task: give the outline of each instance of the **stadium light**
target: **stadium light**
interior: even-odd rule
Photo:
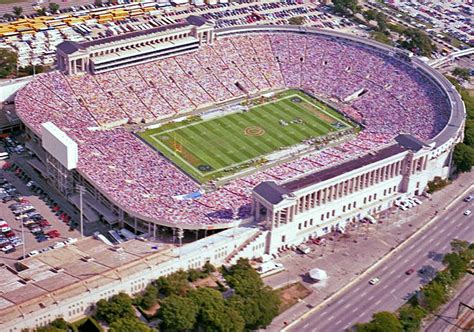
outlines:
[[[79,193],[79,200],[80,218],[80,230],[81,238],[85,237],[84,236],[83,229],[83,195],[85,191],[85,187],[81,185],[77,185],[77,189]]]

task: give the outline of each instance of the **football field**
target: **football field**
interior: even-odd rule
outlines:
[[[204,120],[198,117],[186,121],[169,123],[157,128],[146,131],[139,135],[151,145],[200,182],[230,174],[250,166],[257,165],[263,161],[264,156],[281,149],[296,145],[308,139],[326,135],[331,132],[342,130],[352,127],[339,113],[307,95],[299,91],[289,90],[265,102],[252,102],[258,104],[250,107],[248,111],[219,116]]]

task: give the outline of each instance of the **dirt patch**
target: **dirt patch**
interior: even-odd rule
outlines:
[[[203,279],[199,279],[192,283],[196,287],[198,287],[215,288],[218,287],[217,280],[215,276],[211,275],[210,276]]]
[[[311,291],[302,284],[298,282],[287,286],[279,290],[280,292],[281,305],[280,306],[280,313],[288,309],[292,306],[298,302],[298,300],[306,298],[307,296],[311,294]]]
[[[154,317],[157,313],[160,307],[160,305],[161,304],[157,303],[155,305],[150,308],[151,309],[146,310],[142,308],[140,308],[143,313],[146,317]]]

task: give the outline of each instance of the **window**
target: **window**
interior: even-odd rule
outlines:
[[[281,239],[281,242],[285,243],[284,242],[286,241],[286,237],[284,234]]]
[[[345,212],[346,210],[346,206],[344,205],[342,209],[342,212]]]
[[[324,214],[321,214],[321,221],[324,221]]]
[[[352,205],[352,203],[349,203],[348,206],[349,211],[350,210]]]
[[[374,200],[378,199],[377,198],[377,194],[374,194]]]
[[[368,198],[364,197],[363,203],[366,204],[367,200],[367,199]]]
[[[298,224],[298,229],[301,230],[301,223]]]
[[[332,210],[332,216],[335,216],[335,210]]]

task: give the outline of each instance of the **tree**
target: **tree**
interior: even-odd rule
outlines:
[[[16,53],[8,49],[4,48],[0,48],[0,78],[4,78],[7,77],[12,74],[16,66],[17,61],[17,57]]]
[[[155,283],[160,293],[161,293],[165,296],[173,295],[185,295],[189,288],[188,277],[188,273],[182,270],[180,270],[165,277],[161,277],[157,279]]]
[[[474,149],[468,145],[463,143],[458,143],[455,147],[453,155],[453,160],[454,164],[459,172],[469,172],[474,164]]]
[[[428,311],[433,312],[443,304],[446,298],[447,290],[446,292],[446,287],[437,282],[431,282],[424,287],[422,291],[422,295],[421,302],[422,306],[428,310]]]
[[[208,288],[198,288],[198,289],[190,291],[188,295],[189,297],[199,309],[197,317],[197,323],[200,328],[206,331],[243,331],[245,324],[245,322],[238,312],[231,307],[227,306],[223,298],[221,293],[216,290]]]
[[[352,14],[357,11],[358,7],[357,4],[357,0],[333,0],[334,10],[339,13],[345,14],[347,15]]]
[[[469,80],[470,76],[470,71],[468,68],[456,67],[452,72],[452,74],[464,80]]]
[[[190,298],[182,297],[176,295],[172,295],[164,299],[157,314],[162,321],[162,327],[166,330],[189,330],[193,329],[196,323],[196,318],[199,308]]]
[[[468,262],[463,260],[457,253],[449,253],[445,255],[443,259],[443,263],[447,265],[450,272],[450,273],[455,280],[457,280],[463,275],[466,270]]]
[[[204,264],[203,269],[203,271],[208,274],[212,273],[216,271],[216,268],[208,261]]]
[[[405,37],[405,40],[400,41],[400,45],[404,48],[412,51],[418,54],[425,56],[430,56],[435,47],[431,42],[429,36],[422,31],[418,29],[413,28],[405,29],[403,33]]]
[[[46,14],[46,12],[45,8],[41,8],[36,11],[37,15],[41,16],[45,16]]]
[[[444,286],[444,287],[448,287],[454,283],[453,277],[450,271],[448,270],[444,270],[446,271],[441,271],[437,273],[434,279],[434,281]]]
[[[134,316],[135,317],[122,318],[115,321],[110,324],[109,329],[110,332],[153,332],[154,330],[149,327],[144,323],[139,320]]]
[[[50,3],[49,4],[49,9],[52,13],[56,13],[58,12],[60,7],[57,3],[52,2]]]
[[[399,315],[399,319],[404,331],[409,332],[415,332],[420,330],[421,324],[423,318],[425,317],[426,313],[420,306],[416,305],[404,305],[400,310]]]
[[[14,15],[17,17],[20,17],[21,16],[23,12],[23,8],[20,6],[14,6],[12,10]]]
[[[390,312],[379,312],[374,314],[372,319],[369,323],[355,324],[356,331],[361,332],[386,332],[384,331],[396,332],[403,331],[402,326],[396,315]]]
[[[290,17],[288,21],[290,25],[303,25],[305,21],[305,18],[301,16],[297,16],[293,17]]]
[[[102,299],[97,303],[96,308],[97,306],[96,314],[97,318],[104,321],[109,324],[121,318],[131,317],[135,317],[135,312],[132,306],[132,300],[127,294],[123,293],[119,293],[108,300]]]
[[[158,294],[158,290],[153,284],[149,284],[146,288],[144,292],[137,300],[137,304],[146,310],[147,310],[154,306],[157,302]]]

